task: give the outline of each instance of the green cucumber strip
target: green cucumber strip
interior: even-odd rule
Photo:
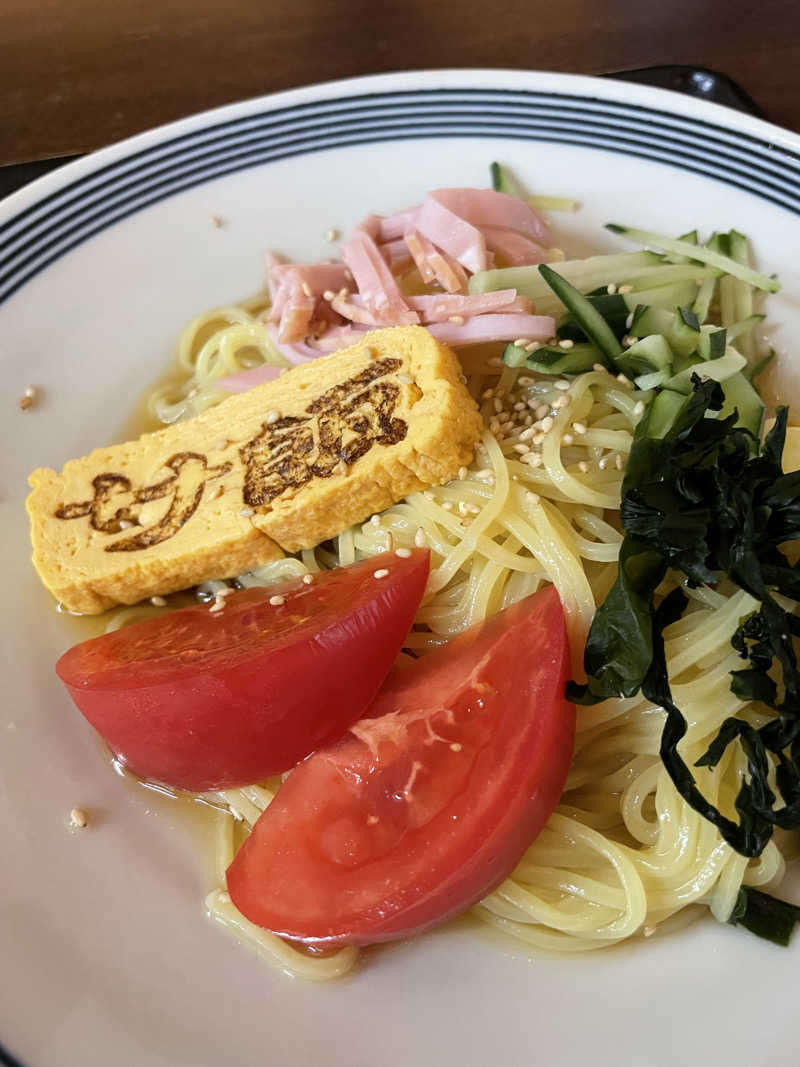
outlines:
[[[672,350],[666,338],[660,334],[651,334],[625,349],[615,360],[617,367],[627,376],[634,379],[640,376],[669,371],[665,376],[665,380],[671,376],[674,358]]]
[[[639,391],[648,391],[663,386],[666,381],[672,376],[672,370],[670,368],[639,376],[634,378],[634,383]]]
[[[652,438],[664,438],[672,428],[681,412],[688,403],[688,397],[681,393],[666,389],[662,389],[655,397],[647,411],[646,420],[642,429],[642,435]]]
[[[490,172],[493,190],[522,199],[526,199],[526,195],[521,186],[508,169],[497,162],[490,163]]]
[[[642,244],[657,246],[665,251],[684,255],[709,265],[719,267],[726,273],[760,289],[770,292],[778,292],[781,286],[775,279],[767,277],[738,262],[729,256],[724,255],[707,247],[696,246],[648,231],[612,223],[605,225],[610,231]]]
[[[541,275],[575,319],[590,341],[612,361],[622,352],[622,347],[608,324],[587,298],[565,278],[543,263],[538,269]]]
[[[652,273],[653,268],[662,262],[661,256],[648,252],[638,252],[589,257],[584,259],[561,261],[558,265],[560,274],[582,291],[589,291],[623,277],[629,280],[636,276],[636,272]],[[469,278],[469,293],[482,293],[508,288],[516,288],[519,294],[533,300],[552,295],[551,291],[540,275],[536,265],[495,269],[476,273]]]
[[[719,359],[725,354],[729,338],[728,331],[724,328],[712,326],[702,326],[698,347],[698,353],[703,360]]]
[[[678,238],[681,242],[697,246],[699,243],[698,231],[695,229],[687,233],[682,235]],[[666,261],[678,264],[692,262],[688,256],[672,253],[665,256]]]
[[[693,304],[698,291],[698,287],[694,280],[684,280],[647,289],[634,288],[634,291],[622,295],[630,311],[634,311],[638,305],[644,305],[665,308],[672,310],[680,306],[689,306]]]
[[[727,327],[728,337],[731,341],[750,333],[757,325],[765,320],[766,316],[763,314],[752,314],[746,318],[733,323]]]
[[[527,198],[529,204],[534,210],[543,211],[576,212],[580,206],[579,201],[569,198],[558,197],[545,195],[534,195]]]
[[[683,393],[687,395],[692,392],[692,375],[697,374],[701,379],[706,378],[721,382],[743,370],[747,363],[745,357],[729,346],[724,356],[712,360],[696,362],[682,369],[665,383],[666,389]]]
[[[736,320],[745,320],[752,316],[754,311],[753,290],[749,284],[740,280],[735,283],[734,294],[734,311]],[[729,236],[731,257],[739,263],[747,267],[751,266],[748,238],[735,230],[731,230]],[[742,335],[739,348],[749,361],[754,360],[756,353],[755,338],[748,333]]]
[[[569,349],[562,349],[558,347],[542,346],[530,353],[515,345],[507,345],[502,357],[505,364],[512,367],[524,366],[528,369],[538,373],[555,375],[583,373],[592,370],[596,363],[607,365],[607,361],[601,352],[592,344],[577,344]]]

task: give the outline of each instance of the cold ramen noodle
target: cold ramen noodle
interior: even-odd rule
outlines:
[[[363,946],[424,930],[463,910],[534,948],[571,952],[617,944],[699,908],[786,944],[798,912],[775,897],[800,819],[800,683],[795,656],[797,580],[791,547],[798,534],[796,436],[780,411],[768,433],[756,379],[766,363],[760,302],[778,283],[752,269],[747,239],[735,232],[673,238],[612,226],[649,249],[570,260],[555,248],[537,207],[570,208],[565,202],[526,197],[502,168],[492,167],[493,190],[443,189],[393,216],[367,216],[330,262],[300,266],[267,258],[267,293],[240,306],[216,309],[192,322],[179,341],[178,373],[148,398],[159,431],[32,475],[29,501],[35,566],[54,595],[71,611],[111,613],[106,636],[75,646],[57,668],[80,709],[131,771],[202,798],[216,809],[218,887],[207,898],[208,913],[286,971],[318,980],[345,974]],[[195,588],[194,606],[165,611],[164,595]]]

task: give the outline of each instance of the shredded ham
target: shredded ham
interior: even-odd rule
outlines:
[[[403,237],[407,230],[415,226],[415,220],[419,210],[419,206],[415,206],[380,220],[378,239],[382,242],[387,242]]]
[[[516,266],[533,265],[546,262],[547,258],[547,250],[537,242],[511,229],[487,226],[482,228],[488,249],[503,257],[507,266]]]
[[[384,243],[379,246],[382,255],[393,273],[401,271],[413,262],[411,254],[403,237]]]
[[[215,384],[220,388],[230,392],[237,393],[244,392],[256,386],[273,380],[279,376],[284,368],[266,364],[221,378]]]
[[[549,241],[549,233],[544,221],[527,202],[521,199],[489,189],[457,188],[448,188],[431,191],[425,201],[433,200],[475,228],[497,227],[519,231],[537,242],[547,245]]]
[[[415,223],[417,231],[434,245],[460,263],[465,268],[472,273],[487,270],[487,250],[484,237],[479,228],[473,225],[461,215],[452,210],[434,193],[427,196],[423,202]]]
[[[507,289],[481,294],[462,295],[440,294],[413,296],[407,298],[411,307],[419,313],[423,323],[444,322],[453,316],[468,318],[488,313],[502,311],[506,313],[530,313],[532,306],[528,299],[517,296],[517,289]]]
[[[522,314],[500,314],[479,315],[469,319],[462,325],[445,322],[432,323],[428,328],[431,334],[445,344],[455,347],[488,342],[511,341],[521,337],[528,338],[532,341],[546,341],[554,336],[556,325],[553,317]]]
[[[357,231],[348,241],[344,242],[341,248],[343,259],[353,276],[359,295],[368,309],[382,325],[419,323],[419,318],[408,306],[393,276],[373,239],[363,231]]]
[[[449,293],[458,293],[466,291],[468,282],[467,275],[459,263],[451,257],[437,249],[432,242],[417,231],[413,230],[405,234],[405,240],[424,282],[429,283],[436,281]]]

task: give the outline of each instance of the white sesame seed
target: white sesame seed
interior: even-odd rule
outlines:
[[[130,528],[134,525],[131,521],[122,519],[124,520],[120,520],[119,525],[120,530],[125,530]]]
[[[530,451],[530,447],[526,444],[515,444],[513,447],[514,451],[518,452],[521,455],[525,455]]]
[[[603,457],[598,460],[598,465],[599,469],[603,470],[606,468],[608,457]]]
[[[570,382],[563,380],[559,380],[553,383],[555,388],[562,391],[567,391],[570,387]]]
[[[623,456],[618,452],[615,458],[615,463],[616,469],[621,471],[623,468]]]
[[[517,347],[525,348],[527,345],[532,343],[530,338],[518,338],[512,343]]]
[[[545,436],[544,432],[540,431],[533,436],[532,441],[532,445],[540,445],[543,443]]]
[[[418,527],[415,533],[414,540],[415,546],[421,548],[427,547],[428,541],[424,530],[422,527]]]
[[[550,409],[547,404],[541,404],[536,407],[535,411],[535,415],[538,420],[542,419],[548,415]]]
[[[561,395],[554,400],[551,407],[555,410],[559,410],[569,405],[569,399],[565,395]]]
[[[485,480],[493,477],[493,470],[490,468],[484,468],[475,473],[478,479]]]
[[[401,384],[408,385],[413,384],[414,380],[410,374],[403,372],[397,374],[397,381]]]
[[[487,362],[487,366],[494,367],[498,367],[502,366],[502,359],[499,357],[491,357]]]
[[[381,523],[381,516],[377,513],[372,515],[369,521],[372,526],[376,527],[380,527]]]
[[[518,385],[522,387],[527,387],[534,384],[534,379],[528,376],[521,376],[518,380]]]
[[[325,290],[323,293],[323,298],[327,301],[333,301],[337,295],[331,290]]]
[[[543,419],[541,421],[541,431],[545,434],[549,433],[554,425],[554,421],[553,417],[548,415]]]
[[[410,549],[403,547],[395,549],[395,555],[401,558],[409,558],[412,554]]]
[[[525,346],[525,351],[530,354],[536,352],[541,346],[540,342],[531,342]]]
[[[521,412],[526,410],[527,406],[525,402],[520,402],[513,404],[513,410],[517,412]]]
[[[389,570],[385,568],[382,568],[377,570],[373,573],[373,577],[377,579],[383,579],[389,575]]]
[[[453,324],[458,326],[464,325],[465,320],[463,316],[459,315],[453,315],[448,317],[448,321]]]
[[[625,323],[626,329],[630,329],[633,324],[634,314],[632,311],[626,318]]]
[[[531,439],[534,435],[536,431],[532,426],[527,428],[519,435],[520,441],[527,441]]]
[[[600,373],[605,372],[607,369],[604,364],[598,363],[593,363],[593,371]]]
[[[376,825],[379,821],[379,817],[373,814],[369,814],[366,819],[367,825],[371,826]]]
[[[638,416],[642,415],[645,409],[644,401],[639,401],[634,405],[633,412],[634,416]]]
[[[578,462],[578,468],[581,473],[588,473],[589,468],[589,464],[585,461]]]
[[[166,599],[162,596],[157,595],[150,598],[150,602],[153,606],[162,607],[166,605],[167,603]]]
[[[426,499],[430,501],[434,501],[435,497],[434,493],[430,490],[424,490],[423,495]]]
[[[449,501],[444,501],[441,505],[442,508],[447,511],[452,511],[454,506],[453,502]]]
[[[239,514],[242,517],[247,518],[251,517],[255,514],[255,510],[250,507],[244,507],[240,509]]]
[[[74,808],[70,811],[69,818],[70,826],[74,828],[85,828],[88,823],[87,813],[82,809],[78,808]]]
[[[625,335],[622,339],[622,344],[626,347],[631,347],[637,339],[629,335]]]
[[[523,457],[523,462],[534,468],[540,467],[543,463],[543,459],[540,454],[531,452],[527,454]]]
[[[587,434],[587,428],[585,424],[577,421],[572,423],[572,428],[577,434],[582,435]]]
[[[223,220],[220,216],[214,215],[213,214],[210,218],[211,224],[216,228],[220,228],[224,225]]]
[[[606,290],[609,295],[613,295],[617,292],[617,288],[616,284],[612,282],[608,284]]]
[[[496,396],[493,401],[493,405],[495,412],[499,414],[503,409],[503,405],[501,400]]]
[[[314,577],[312,573],[308,573],[302,576],[302,580],[303,584],[309,585],[313,583]]]
[[[327,242],[332,243],[338,240],[339,236],[339,232],[336,228],[332,227],[324,233],[324,238]]]
[[[209,499],[212,500],[218,499],[224,492],[224,486],[218,485],[213,488],[209,495]]]
[[[572,445],[574,440],[573,436],[569,433],[565,433],[562,437],[562,445],[567,446]]]
[[[650,937],[654,935],[656,931],[656,925],[651,924],[649,925],[645,925],[642,929],[642,933],[645,938]]]
[[[468,475],[468,468],[465,466],[461,466],[457,473],[458,479],[462,481],[466,479]]]
[[[627,388],[631,389],[634,387],[632,382],[628,379],[626,375],[621,373],[617,375],[616,380],[623,384]]]
[[[225,604],[224,600],[216,600],[209,609],[209,613],[213,614],[217,614],[224,610]]]
[[[488,400],[493,398],[494,394],[494,390],[491,388],[486,388],[481,395],[481,399]]]
[[[559,347],[564,350],[571,350],[574,346],[574,342],[570,339],[564,339],[559,342]]]
[[[534,506],[540,504],[540,498],[538,494],[529,491],[527,494],[527,498],[530,503]]]
[[[622,295],[628,294],[633,291],[633,286],[629,284],[619,286],[617,292]]]
[[[394,539],[393,535],[391,531],[387,531],[385,536],[386,540],[386,551],[392,551],[394,547]]]
[[[266,420],[265,420],[267,424],[272,425],[278,421],[281,417],[280,412],[276,410],[272,410],[267,413]]]
[[[456,753],[461,751],[462,747],[461,743],[454,742],[449,745],[450,750]]]
[[[301,285],[301,289],[305,296],[309,297],[313,297],[313,291],[308,283],[304,281]]]
[[[286,599],[283,595],[277,594],[270,597],[269,602],[270,606],[282,606],[286,603]]]

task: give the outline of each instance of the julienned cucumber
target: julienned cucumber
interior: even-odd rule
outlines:
[[[746,358],[732,348],[728,348],[724,356],[711,360],[692,363],[676,374],[665,383],[665,388],[687,394],[692,393],[692,377],[695,373],[701,378],[713,379],[719,382],[724,382],[742,370],[746,365]]]
[[[606,321],[586,297],[568,281],[545,264],[538,266],[541,276],[559,298],[592,343],[612,361],[622,352],[622,346]]]
[[[640,376],[668,371],[663,380],[669,377],[672,370],[674,355],[665,337],[660,334],[654,334],[641,339],[621,353],[615,360],[617,368],[630,378],[636,379]]]
[[[541,346],[530,353],[523,348],[511,344],[506,346],[503,356],[503,362],[510,367],[524,367],[537,373],[557,375],[568,374],[578,374],[592,370],[597,363],[607,364],[603,354],[592,344],[575,344],[568,351],[557,347]]]
[[[725,399],[719,418],[725,418],[736,410],[738,414],[737,424],[742,426],[750,431],[756,439],[760,438],[765,412],[765,406],[754,388],[742,373],[736,373],[723,383],[723,388]]]

